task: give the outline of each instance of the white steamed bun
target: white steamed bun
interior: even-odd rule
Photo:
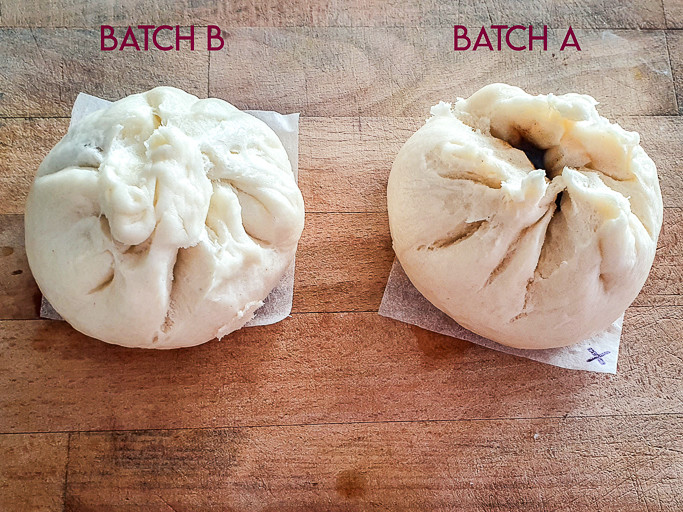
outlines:
[[[292,262],[304,222],[304,205],[285,150],[275,133],[264,123],[220,99],[201,99],[171,87],[162,87],[126,97],[88,116],[71,128],[40,165],[25,208],[26,246],[30,267],[41,290],[60,315],[81,332],[110,343],[134,347],[171,348],[196,345],[239,329],[249,320]]]
[[[565,346],[585,339],[611,325],[635,299],[647,277],[654,257],[662,219],[662,200],[655,166],[639,144],[639,134],[627,131],[597,114],[593,97],[576,94],[531,96],[519,88],[494,83],[452,105],[443,102],[432,108],[432,117],[404,144],[393,165],[388,184],[388,213],[395,252],[412,283],[433,304],[471,331],[511,347],[535,349]],[[519,147],[535,147],[545,152],[538,170]]]

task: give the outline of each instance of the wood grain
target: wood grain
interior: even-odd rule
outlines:
[[[373,117],[349,117],[329,118],[315,117],[301,118],[300,137],[300,166],[302,170],[299,183],[304,197],[307,211],[334,212],[386,212],[386,185],[393,160],[404,143],[424,122],[428,114],[427,110],[423,116],[415,118]]]
[[[196,51],[104,52],[100,50],[99,30],[33,29],[0,29],[0,116],[7,117],[39,116],[43,117],[68,116],[78,92],[85,92],[107,99],[118,99],[129,94],[146,90],[159,85],[168,85],[182,88],[191,93],[206,97],[207,90],[208,56],[206,49],[205,35],[201,30],[196,34],[198,42]],[[169,44],[170,39],[163,39],[163,44]],[[120,37],[124,34],[119,29],[116,34]]]
[[[39,317],[40,301],[41,294],[33,278],[29,267],[24,244],[23,215],[0,215],[0,319],[30,319]]]
[[[161,0],[133,1],[100,0],[96,2],[84,0],[54,0],[46,4],[37,0],[29,0],[21,2],[12,1],[3,6],[0,25],[9,26],[92,27],[103,23],[110,24],[137,25],[142,22],[176,24],[217,24],[224,27],[235,26],[281,27],[286,26],[419,26],[442,27],[456,23],[477,26],[499,23],[511,25],[521,23],[564,28],[570,25],[576,28],[665,28],[664,13],[661,0],[625,0],[616,8],[606,6],[604,0],[571,0],[564,2],[553,0],[540,0],[525,4],[524,15],[520,16],[515,1],[479,2],[472,0],[446,3],[436,0],[397,2],[399,1],[358,0],[307,2],[302,0],[266,1],[241,0],[229,2],[202,2]],[[676,16],[674,0],[665,0],[668,17]]]
[[[24,434],[22,435],[8,435],[0,436],[0,510],[11,512],[19,511],[54,512],[63,510],[68,434]]]
[[[394,257],[386,214],[365,213],[349,214],[330,213],[326,214],[307,214],[307,221],[297,254],[297,267],[295,275],[294,312],[322,312],[377,311]]]
[[[25,200],[38,167],[43,159],[57,142],[65,135],[68,128],[69,119],[19,119],[0,119],[0,213],[20,214],[24,211]]]
[[[626,316],[617,376],[570,371],[497,352],[382,317],[375,313],[299,314],[272,326],[243,329],[224,339],[189,349],[162,352],[126,349],[97,342],[78,333],[64,323],[48,321],[4,321],[0,333],[0,388],[6,390],[0,397],[0,432],[110,430],[390,421],[615,415],[634,410],[639,414],[683,413],[683,389],[681,382],[683,311],[680,306],[632,307]]]
[[[210,70],[210,95],[227,99],[241,108],[259,108],[301,113],[307,116],[423,116],[439,100],[453,100],[458,96],[468,96],[487,83],[504,82],[520,86],[533,93],[560,93],[580,91],[592,95],[601,102],[603,115],[659,115],[676,113],[676,108],[665,37],[662,31],[576,31],[583,51],[550,51],[496,52],[453,52],[452,29],[398,28],[358,28],[320,29],[304,27],[288,29],[235,28],[225,31],[227,51],[212,54]],[[549,31],[549,47],[559,49],[561,41],[557,31]]]
[[[112,510],[180,511],[189,510],[349,511],[374,510],[454,510],[499,511],[592,510],[628,512],[648,509],[675,512],[683,507],[681,489],[683,472],[681,415],[642,417],[552,419],[329,425],[214,430],[118,432],[73,434],[65,510],[107,511]]]
[[[297,257],[293,306],[293,312],[356,311],[377,311],[394,256],[390,240],[386,214],[330,214],[308,213]],[[0,215],[0,319],[39,319],[40,291],[32,277],[25,252],[22,215]]]
[[[425,110],[424,115],[412,118],[376,117],[303,117],[300,123],[300,187],[304,196],[307,212],[386,212],[386,185],[392,162],[404,142],[423,124],[429,112]],[[23,214],[26,196],[38,165],[51,148],[66,132],[69,119],[0,119],[0,214]],[[683,118],[675,116],[622,116],[615,118],[624,128],[640,132],[642,145],[657,164],[665,207],[683,207],[683,197],[679,192],[683,186],[683,175],[680,171],[680,163],[683,159]]]
[[[641,145],[656,164],[659,177],[664,207],[683,207],[683,197],[680,192],[683,188],[683,174],[681,170],[681,162],[683,162],[683,118],[676,116],[669,117],[663,116],[656,117],[640,116],[626,116],[615,119],[624,129],[639,132],[641,140]]]
[[[320,212],[386,212],[386,185],[393,160],[405,141],[422,125],[429,114],[427,109],[421,117],[410,117],[302,118],[300,130],[300,186],[304,195],[307,211]],[[657,165],[664,205],[668,207],[683,207],[683,197],[679,192],[683,186],[683,175],[680,170],[683,159],[683,118],[676,116],[619,116],[613,119],[626,129],[639,132],[642,145]]]
[[[373,311],[378,310],[394,256],[386,213],[309,213],[298,251],[293,304],[293,313],[324,312]],[[0,215],[0,319],[37,319],[39,315],[40,292],[32,278],[26,257],[23,236],[23,215]],[[666,208],[655,261],[649,277],[634,305],[663,306],[680,304],[683,288],[680,277],[681,245],[683,238],[683,208]]]
[[[683,256],[683,208],[664,208],[664,221],[658,242],[656,256],[649,276],[640,294],[635,300],[634,305],[662,305],[669,304],[673,305],[681,303],[681,297],[683,293],[683,284],[681,280],[681,263]]]
[[[667,28],[674,29],[679,29],[683,28],[683,4],[678,0],[662,0],[666,24]]]
[[[679,0],[398,1],[358,0],[289,1],[125,0],[0,0],[0,354],[0,511],[370,510],[683,511],[683,373],[683,297],[681,283],[683,117],[683,9]],[[664,224],[652,273],[635,305],[627,310],[617,376],[565,370],[496,352],[381,317],[376,313],[392,258],[385,203],[386,180],[395,154],[438,99],[453,100],[494,81],[507,81],[537,93],[586,92],[600,101],[600,113],[640,132],[643,145],[658,165],[665,207]],[[85,337],[62,322],[36,320],[38,291],[25,261],[22,216],[26,194],[39,162],[66,130],[71,104],[80,90],[112,100],[161,84],[178,86],[202,97],[210,93],[244,107],[302,112],[299,167],[308,216],[298,255],[293,317],[272,326],[245,329],[222,340],[179,351],[151,352],[110,346]],[[221,25],[228,48],[208,55],[200,28],[197,52],[100,52],[98,25],[140,24]],[[552,27],[549,52],[453,52],[452,25],[521,24]],[[577,30],[582,52],[553,50],[569,24]]]

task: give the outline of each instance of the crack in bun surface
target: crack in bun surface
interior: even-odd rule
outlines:
[[[26,249],[30,266],[40,289],[59,314],[79,331],[107,342],[126,346],[169,348],[197,345],[241,328],[252,316],[292,262],[303,227],[305,207],[285,150],[275,133],[263,122],[220,99],[201,99],[171,87],[162,87],[129,96],[85,117],[55,146],[40,165],[26,205]]]
[[[434,305],[473,332],[512,347],[535,349],[559,347],[579,342],[607,328],[631,304],[643,286],[652,264],[662,221],[662,199],[655,165],[639,144],[639,136],[598,115],[593,97],[576,94],[533,96],[516,87],[494,83],[451,105],[443,102],[432,108],[432,117],[405,143],[393,163],[387,190],[389,221],[395,252],[411,282]]]

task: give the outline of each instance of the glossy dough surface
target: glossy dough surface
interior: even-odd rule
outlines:
[[[128,346],[167,348],[196,345],[234,331],[246,323],[284,273],[293,258],[303,226],[305,208],[285,150],[275,133],[263,122],[218,99],[199,99],[178,89],[163,87],[125,98],[100,111],[92,113],[70,129],[40,165],[26,205],[26,248],[30,267],[41,290],[57,311],[79,331],[107,342]]]
[[[508,346],[537,349],[565,346],[587,338],[611,325],[635,299],[646,279],[653,261],[662,220],[662,200],[655,166],[639,144],[639,134],[628,131],[598,115],[593,97],[576,94],[531,96],[519,88],[494,83],[452,105],[443,102],[432,108],[432,117],[408,140],[394,161],[388,184],[388,211],[394,249],[411,282],[433,304],[471,331]],[[524,151],[516,148],[540,148],[543,168],[536,169]]]

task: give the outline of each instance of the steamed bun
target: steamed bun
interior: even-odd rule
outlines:
[[[434,305],[473,332],[512,347],[535,349],[565,346],[583,340],[608,327],[634,300],[647,278],[654,257],[662,219],[662,202],[656,167],[639,144],[639,136],[598,115],[593,97],[576,94],[533,96],[516,87],[494,83],[453,105],[442,103],[432,108],[432,117],[406,143],[394,161],[388,184],[388,213],[394,249],[404,270],[417,289]],[[523,149],[541,160],[535,166]]]
[[[304,204],[286,153],[277,135],[264,123],[220,99],[201,99],[171,87],[162,87],[126,97],[76,123],[41,163],[28,198],[25,216],[27,254],[32,272],[42,292],[64,319],[81,332],[110,343],[134,347],[171,348],[196,345],[239,329],[251,318],[292,262],[304,222]]]

